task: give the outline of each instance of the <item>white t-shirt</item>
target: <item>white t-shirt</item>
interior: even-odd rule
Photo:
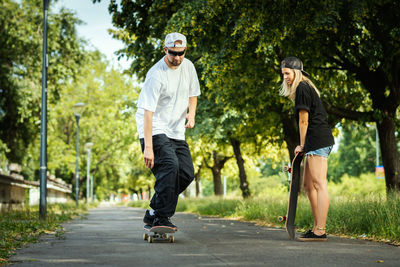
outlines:
[[[185,140],[185,118],[188,111],[189,101],[189,97],[200,96],[200,87],[199,82],[195,68],[192,62],[185,58],[177,69],[170,69],[162,57],[147,73],[144,85],[140,93],[137,106],[136,121],[139,138],[144,138],[144,110],[146,110],[154,112],[153,121],[152,135],[165,134],[170,138],[174,139]]]

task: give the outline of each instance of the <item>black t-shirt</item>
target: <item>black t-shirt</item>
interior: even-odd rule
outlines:
[[[311,151],[326,147],[334,144],[334,140],[331,129],[327,122],[327,114],[322,102],[314,88],[311,87],[308,83],[304,82],[300,82],[296,90],[295,105],[294,110],[297,123],[298,125],[299,121],[299,110],[306,110],[309,114],[309,118],[308,125],[304,147],[305,153]]]

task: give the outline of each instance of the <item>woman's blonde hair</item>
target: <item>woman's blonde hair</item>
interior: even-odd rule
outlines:
[[[313,88],[314,88],[318,95],[319,96],[320,96],[320,92],[319,91],[310,79],[306,76],[299,70],[295,69],[290,69],[294,71],[295,77],[294,82],[290,85],[289,86],[285,80],[284,79],[281,85],[280,94],[280,95],[285,96],[292,100],[294,100],[296,95],[296,90],[300,82],[304,81],[308,84]]]

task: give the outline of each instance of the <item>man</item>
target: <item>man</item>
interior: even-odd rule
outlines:
[[[138,100],[136,117],[139,136],[146,167],[150,168],[156,179],[154,188],[155,192],[150,203],[151,210],[147,210],[143,220],[146,225],[172,227],[177,231],[177,227],[169,221],[175,212],[179,194],[183,192],[194,179],[194,168],[188,145],[185,140],[185,128],[193,128],[195,124],[195,117],[197,102],[197,98],[200,94],[200,87],[196,71],[192,62],[185,58],[187,40],[185,36],[179,33],[171,33],[166,36],[164,47],[165,56],[154,65],[148,72]]]

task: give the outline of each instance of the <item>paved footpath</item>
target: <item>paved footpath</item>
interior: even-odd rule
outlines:
[[[86,219],[72,221],[63,225],[66,231],[61,239],[54,236],[44,236],[40,242],[19,250],[10,260],[15,266],[197,266],[400,266],[400,248],[381,243],[359,240],[343,239],[329,236],[326,243],[306,243],[288,240],[285,230],[257,226],[251,223],[232,221],[218,218],[202,217],[191,214],[178,213],[173,217],[173,221],[179,227],[179,231],[175,234],[175,243],[148,243],[143,240],[143,225],[142,220],[144,213],[143,209],[125,207],[103,207],[90,210]]]

